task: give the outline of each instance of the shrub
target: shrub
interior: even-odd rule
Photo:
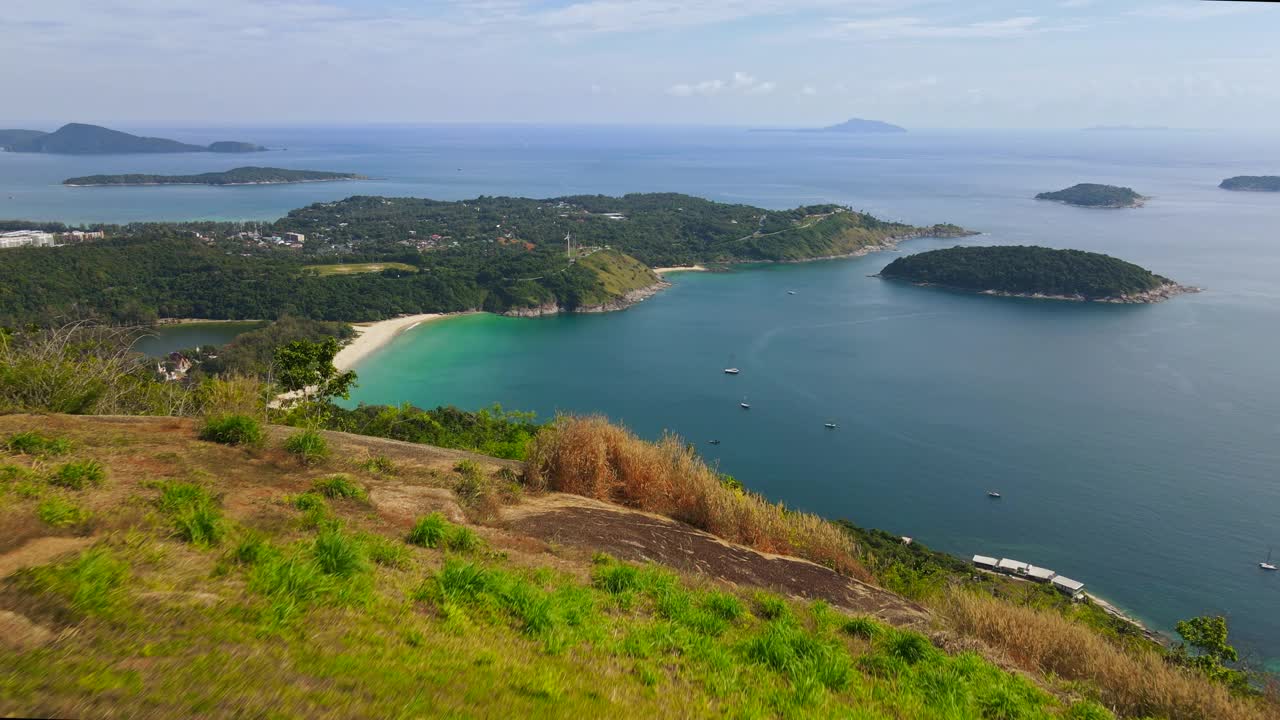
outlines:
[[[421,547],[432,548],[440,547],[445,540],[451,525],[439,512],[435,512],[418,519],[407,537],[407,542]]]
[[[299,461],[305,465],[314,465],[326,459],[329,455],[328,443],[318,431],[311,429],[307,429],[294,434],[287,439],[284,445],[286,451],[298,457]]]
[[[312,553],[318,567],[327,574],[342,577],[349,577],[363,571],[366,566],[364,551],[360,543],[337,528],[328,528],[319,533],[313,543]]]
[[[121,586],[128,576],[128,565],[115,557],[106,547],[98,546],[84,552],[74,559],[55,564],[34,568],[30,575],[31,582],[38,588],[65,598],[76,609],[87,614],[101,614],[114,607]]]
[[[34,431],[27,431],[11,435],[6,441],[4,447],[9,453],[16,454],[49,456],[66,454],[70,449],[71,445],[69,441],[63,438],[51,438]]]
[[[205,421],[199,433],[199,439],[229,445],[247,445],[251,446],[260,444],[265,437],[260,423],[250,416],[238,414],[210,415]]]
[[[185,541],[202,548],[217,546],[227,531],[217,500],[201,486],[191,483],[172,482],[164,485],[157,503],[160,510],[169,517],[174,535]]]
[[[315,481],[313,485],[313,491],[331,499],[352,499],[367,503],[368,498],[366,490],[353,482],[348,476],[341,474],[335,474]]]
[[[105,471],[102,465],[94,460],[80,460],[65,463],[56,470],[48,480],[51,484],[75,490],[81,490],[90,485],[97,486],[105,480]]]
[[[535,490],[552,489],[604,500],[663,514],[730,540],[765,551],[802,557],[865,580],[872,579],[858,559],[857,547],[841,529],[817,516],[793,511],[725,485],[719,474],[677,437],[669,434],[657,443],[646,442],[602,417],[562,417],[539,433],[531,447],[525,471],[526,483]]]
[[[40,519],[47,524],[54,527],[65,527],[83,523],[89,519],[90,513],[79,506],[71,502],[58,497],[50,497],[40,503],[37,509],[37,514]]]

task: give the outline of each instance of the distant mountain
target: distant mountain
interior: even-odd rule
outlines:
[[[1236,176],[1222,180],[1219,187],[1223,189],[1237,191],[1276,192],[1280,192],[1280,176]]]
[[[0,150],[6,150],[13,146],[23,144],[29,142],[47,134],[43,131],[12,129],[0,130]]]
[[[908,132],[905,128],[881,121],[853,118],[844,122],[816,130],[820,132],[841,133],[903,133]]]
[[[903,133],[908,132],[905,128],[881,121],[853,118],[842,123],[820,128],[774,128],[754,129],[753,132],[793,132],[816,133],[869,134],[884,134]]]
[[[266,149],[253,144],[228,141],[217,142],[209,146],[194,145],[167,139],[138,136],[98,126],[71,122],[52,133],[39,133],[35,131],[2,131],[6,133],[26,133],[25,137],[17,137],[14,142],[7,143],[0,141],[1,146],[12,152],[18,152],[83,155],[88,154],[169,153],[196,152],[248,152]]]

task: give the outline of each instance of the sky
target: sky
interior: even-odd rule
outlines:
[[[915,128],[1070,128],[1105,124],[1202,128],[1274,128],[1280,113],[1280,4],[1193,0],[967,0],[344,0],[2,0],[0,10],[1,127],[53,128],[70,121],[141,127],[240,125],[248,126],[386,123],[566,123],[770,126],[822,126],[855,117],[879,119]]]

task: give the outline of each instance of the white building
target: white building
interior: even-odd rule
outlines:
[[[286,243],[296,243],[300,244],[305,243],[306,238],[305,234],[293,232],[286,232],[282,235]]]
[[[1055,588],[1073,598],[1077,598],[1083,595],[1085,584],[1060,575],[1053,578],[1051,582]]]
[[[977,567],[993,571],[997,569],[999,561],[993,557],[978,555],[974,555],[972,561]]]
[[[1027,563],[1005,558],[1001,558],[997,565],[997,569],[1003,572],[1020,576],[1026,574],[1027,570],[1030,566]]]
[[[23,247],[51,247],[55,245],[55,236],[51,233],[32,230],[24,230],[0,233],[0,249]]]

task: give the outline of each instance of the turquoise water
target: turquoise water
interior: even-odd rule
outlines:
[[[196,172],[244,164],[243,159],[203,156],[68,158],[0,154],[0,217],[82,220],[273,218],[300,204],[361,192],[457,199],[481,194],[544,195],[669,190],[777,208],[812,202],[841,202],[892,219],[922,224],[950,220],[987,233],[971,243],[1029,243],[1109,252],[1206,291],[1153,306],[1092,306],[971,296],[891,284],[869,277],[896,256],[889,252],[851,260],[675,276],[672,289],[624,313],[527,320],[472,315],[419,326],[362,364],[354,401],[483,406],[493,402],[541,413],[602,411],[652,438],[667,428],[683,434],[751,488],[802,508],[909,535],[954,553],[1006,555],[1058,569],[1165,630],[1180,618],[1211,612],[1229,615],[1233,634],[1254,659],[1280,658],[1280,576],[1256,569],[1270,545],[1280,546],[1280,388],[1275,369],[1280,347],[1280,195],[1224,192],[1215,187],[1227,175],[1280,173],[1280,138],[1202,133],[1046,133],[923,132],[879,138],[752,134],[724,129],[480,128],[439,127],[167,132],[180,140],[232,135],[290,150],[252,158],[254,163],[368,174],[369,183],[229,188],[60,188],[61,177],[99,172]],[[1124,184],[1154,198],[1139,211],[1094,211],[1032,201],[1034,193],[1086,181]],[[918,240],[904,244],[905,253],[950,245],[957,241]],[[743,375],[721,374],[731,357]],[[990,487],[1005,493],[998,503],[984,497]],[[747,394],[754,408],[737,408]]]

